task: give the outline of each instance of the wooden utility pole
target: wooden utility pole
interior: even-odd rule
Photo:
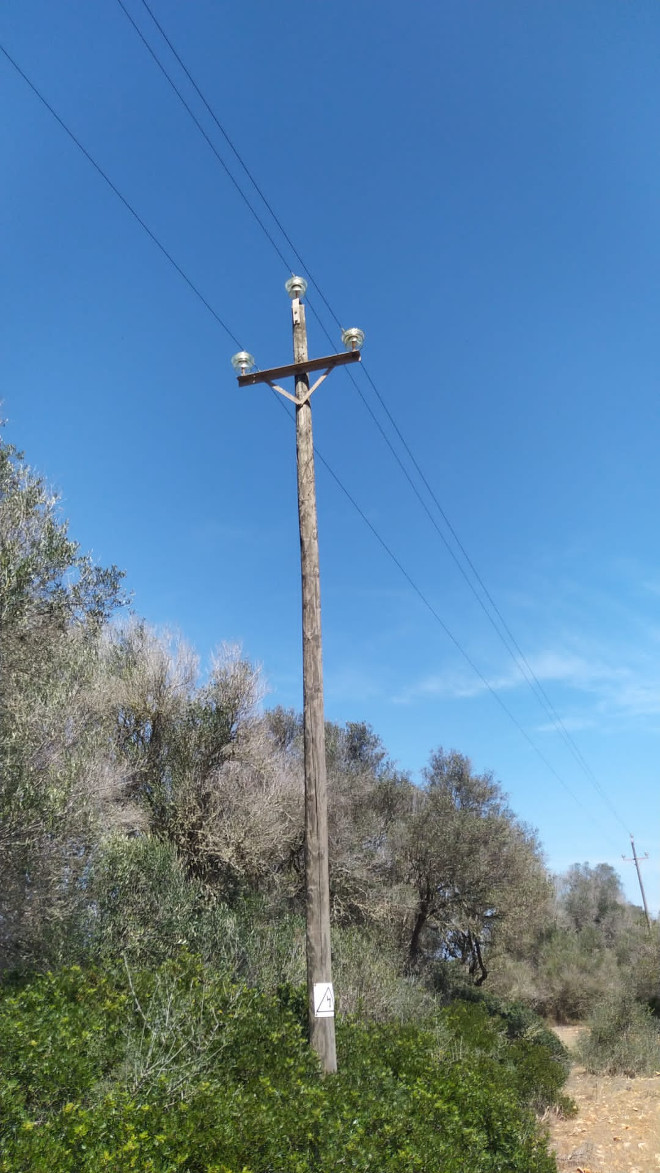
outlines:
[[[292,300],[293,364],[265,371],[246,373],[255,362],[247,352],[241,352],[232,359],[241,387],[265,382],[295,404],[299,527],[301,558],[305,803],[306,929],[308,1015],[310,1044],[318,1055],[325,1074],[337,1071],[331,959],[327,803],[319,558],[311,404],[311,395],[335,366],[360,360],[359,348],[364,337],[361,331],[354,329],[342,332],[347,352],[309,361],[303,297],[307,286],[302,278],[292,277],[286,287]],[[274,381],[289,376],[295,377],[295,396],[284,390]],[[309,371],[323,372],[310,389]]]
[[[296,431],[298,498],[302,591],[303,692],[304,729],[305,814],[307,994],[311,1045],[320,1057],[323,1070],[330,1074],[337,1070],[331,959],[326,770],[322,656],[320,578],[312,421],[308,373],[302,372],[296,375]],[[301,300],[294,298],[291,303],[292,313],[294,362],[306,363],[308,356],[305,309]]]
[[[632,858],[623,856],[621,857],[627,862],[634,862],[636,868],[643,904],[647,925],[650,932],[651,924],[649,912],[639,863],[639,859],[636,852],[635,844],[633,834],[630,835],[633,855]],[[648,859],[648,853],[645,854],[641,859]]]

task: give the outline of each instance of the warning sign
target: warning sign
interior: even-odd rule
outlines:
[[[329,1017],[334,1017],[334,993],[332,983],[314,983],[314,1013],[316,1018]]]

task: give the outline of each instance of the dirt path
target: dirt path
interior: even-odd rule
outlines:
[[[557,1154],[557,1161],[559,1173],[660,1173],[660,1075],[653,1078],[638,1078],[594,1076],[575,1064],[565,1089],[578,1105],[578,1114],[572,1119],[550,1121],[551,1140]],[[573,1046],[581,1028],[574,1027],[556,1027],[555,1031],[570,1050]]]

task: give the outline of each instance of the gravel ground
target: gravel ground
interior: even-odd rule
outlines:
[[[564,1120],[553,1118],[549,1122],[552,1143],[557,1155],[559,1173],[660,1173],[660,1075],[650,1078],[594,1076],[575,1064],[565,1089],[578,1105],[578,1116]],[[555,1031],[570,1050],[580,1031],[580,1027],[555,1027]]]

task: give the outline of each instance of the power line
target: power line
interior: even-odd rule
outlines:
[[[281,221],[231,138],[181,57],[147,1],[140,0],[182,70],[201,101],[255,190],[295,256],[316,288],[329,313],[341,330],[341,322],[325,297],[318,283],[290,237]],[[172,85],[176,88],[159,61],[159,65]],[[122,0],[118,0],[121,6],[125,10]]]
[[[464,580],[529,688],[578,764],[620,825],[626,829],[626,825],[573,738],[529,662],[477,569],[382,396],[366,365],[362,364],[365,375],[399,441],[448,529],[474,579],[472,579],[441,529],[393,444],[360,388],[352,371],[345,371],[366,409]],[[298,261],[306,272],[335,323],[341,328],[341,323],[319,284],[231,138],[156,16],[147,0],[141,0],[142,4],[219,131]],[[128,11],[123,0],[116,0],[161,71],[200,131],[279,257],[289,270],[287,260],[208,136],[160,59]],[[334,346],[334,341],[308,297],[308,305],[323,332]]]
[[[4,46],[0,42],[0,50],[15,70],[76,146],[164,256],[233,342],[242,350],[241,344],[236,335],[229,327],[163,244],[78,138],[17,63]]]
[[[394,563],[409,585],[472,670],[477,676],[502,710],[538,757],[563,788],[594,824],[598,825],[592,813],[582,802],[549,761],[479,668],[410,574],[355,499],[314,443],[314,453],[345,497],[375,538],[390,559]],[[288,417],[292,419],[291,412],[278,394],[273,389],[272,394]],[[607,832],[601,827],[601,831],[613,842]]]
[[[291,273],[292,271],[286,258],[238,183],[209,136],[153,49],[128,10],[122,0],[116,0],[120,7],[150,54],[155,63],[174,91],[205,140],[230,181],[249,210],[256,220],[280,259]]]
[[[546,767],[578,805],[582,808],[594,822],[592,815],[548,760],[487,679],[413,579],[322,454],[315,448],[317,456],[339,488],[436,621],[501,708]],[[242,349],[240,341],[127,199],[14,59],[5,47],[0,42],[0,50],[15,70],[113,192],[215,320],[238,347]],[[277,394],[278,402],[287,410]]]
[[[538,678],[482,578],[409,446],[367,369],[363,366],[364,372],[407,454],[451,534],[501,626],[500,630],[473,585],[468,579],[460,563],[437,527],[439,533],[466,581],[528,684],[562,736],[565,743],[598,792],[622,827],[627,828],[617,810],[586,760]]]

